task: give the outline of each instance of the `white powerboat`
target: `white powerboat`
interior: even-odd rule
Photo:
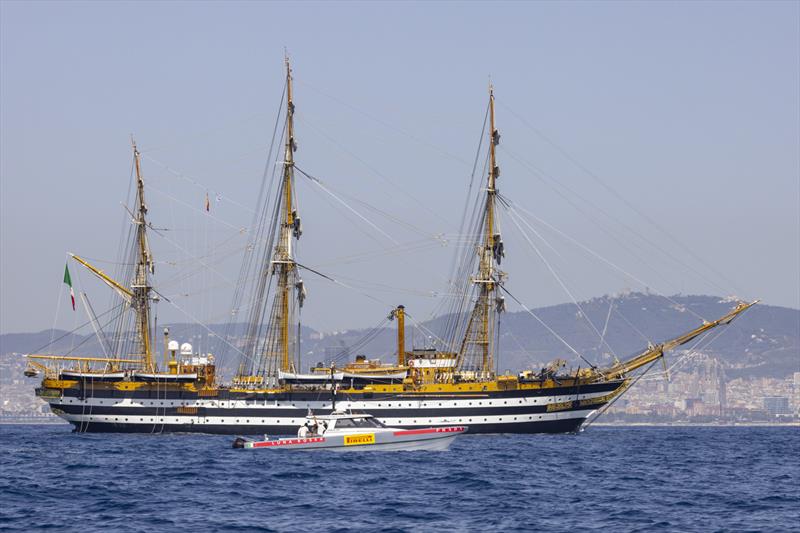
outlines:
[[[307,416],[305,424],[299,428],[297,437],[276,439],[250,440],[240,437],[233,442],[233,448],[262,449],[357,451],[447,450],[454,439],[459,435],[467,431],[467,427],[463,426],[436,427],[406,430],[388,427],[369,414],[358,414],[339,412],[334,412],[328,415],[317,416],[311,413]]]

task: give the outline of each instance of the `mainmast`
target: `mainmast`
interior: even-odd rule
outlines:
[[[260,214],[262,226],[269,219],[269,237],[261,239],[261,228],[255,235],[251,245],[264,245],[263,254],[254,255],[252,259],[270,258],[258,263],[259,274],[250,294],[251,299],[244,358],[240,362],[236,382],[247,386],[265,384],[274,385],[282,372],[292,372],[299,363],[299,320],[296,329],[292,327],[303,305],[306,293],[302,280],[298,277],[298,265],[295,259],[295,242],[303,234],[298,214],[294,180],[296,143],[294,122],[293,77],[288,56],[285,60],[286,92],[286,115],[284,125],[284,149],[277,176],[278,184],[274,199],[264,203]],[[249,266],[245,265],[242,273],[248,272]],[[298,359],[292,356],[298,350]],[[245,287],[248,280],[242,278]],[[274,154],[270,148],[270,158]]]
[[[135,142],[131,140],[134,154],[137,191],[137,204],[133,222],[136,226],[136,258],[134,279],[131,288],[131,306],[136,314],[137,356],[140,357],[142,366],[148,370],[153,370],[154,366],[152,354],[150,327],[150,291],[149,274],[153,273],[154,265],[148,243],[146,232],[147,223],[146,219],[147,209],[144,196],[144,185],[141,173],[141,157]]]
[[[297,267],[294,258],[292,246],[292,238],[299,238],[301,233],[300,220],[293,206],[294,166],[294,152],[296,148],[293,119],[294,107],[292,89],[292,74],[288,56],[285,60],[286,70],[287,100],[287,118],[285,152],[283,164],[281,228],[275,256],[273,263],[278,280],[277,287],[278,291],[276,295],[280,300],[279,332],[280,367],[281,371],[288,371],[292,368],[290,348],[290,332],[292,292],[296,284],[298,292],[303,290],[301,282],[293,283]]]
[[[484,241],[479,271],[481,283],[481,291],[480,302],[483,307],[482,316],[483,321],[482,325],[483,337],[482,372],[485,374],[492,371],[494,367],[491,341],[493,337],[493,322],[490,325],[492,298],[496,290],[494,277],[495,243],[496,237],[499,241],[499,235],[495,235],[495,216],[496,180],[499,174],[499,168],[496,161],[496,144],[500,140],[495,125],[495,114],[493,88],[490,84],[489,91],[490,137],[490,155],[486,205],[486,215]]]
[[[500,174],[496,159],[496,147],[499,143],[500,135],[496,128],[493,87],[489,86],[489,167],[487,179],[486,196],[482,224],[482,234],[477,249],[479,263],[477,275],[470,280],[477,288],[478,295],[466,329],[465,335],[459,355],[459,366],[461,370],[479,371],[481,379],[491,377],[494,373],[494,358],[493,341],[495,334],[496,314],[504,310],[504,298],[496,294],[505,275],[496,268],[504,255],[503,243],[499,233],[495,214],[497,193],[496,182]]]

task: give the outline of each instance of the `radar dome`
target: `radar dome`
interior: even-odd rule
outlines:
[[[168,342],[168,350],[173,351],[178,351],[180,348],[178,341],[173,340]]]
[[[183,343],[180,347],[181,355],[192,355],[193,351],[192,352],[193,348],[191,344],[187,342],[188,343]]]

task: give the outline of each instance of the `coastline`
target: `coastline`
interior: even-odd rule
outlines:
[[[605,427],[620,427],[624,428],[637,427],[718,427],[722,428],[735,427],[800,427],[800,421],[793,421],[791,422],[777,422],[773,423],[765,422],[714,423],[712,422],[701,423],[683,422],[632,422],[628,423],[614,422],[597,422],[591,423],[591,426]],[[0,421],[0,426],[5,425],[64,425],[69,426],[70,424],[57,417],[53,417],[53,419],[38,419],[22,418],[16,419],[8,418]]]
[[[707,422],[702,423],[682,422],[674,422],[596,422],[591,424],[592,426],[615,427],[800,427],[800,421],[784,422],[753,422],[721,423]]]

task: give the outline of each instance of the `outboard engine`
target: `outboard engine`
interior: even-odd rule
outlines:
[[[242,449],[247,441],[245,438],[241,437],[237,437],[233,442],[232,444],[232,448],[237,449]]]

